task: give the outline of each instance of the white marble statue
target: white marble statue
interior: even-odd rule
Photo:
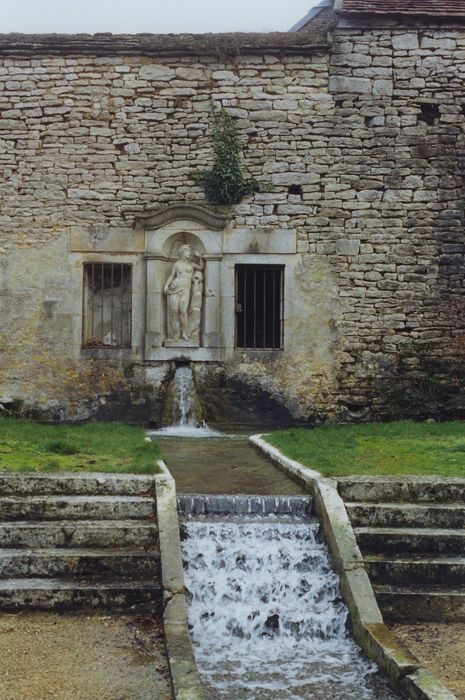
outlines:
[[[179,252],[180,257],[174,264],[171,273],[166,282],[164,290],[167,300],[167,341],[188,341],[199,344],[199,340],[203,290],[203,274],[204,262],[202,257],[194,253],[191,246],[183,243]]]

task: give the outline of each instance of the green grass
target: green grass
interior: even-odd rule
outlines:
[[[155,463],[159,455],[158,445],[144,440],[145,434],[142,428],[132,427],[117,423],[90,423],[83,425],[45,425],[24,420],[0,419],[0,470],[17,471],[63,471],[82,472],[97,471],[119,473],[157,473],[158,469]]]
[[[313,429],[298,428],[280,431],[266,436],[266,441],[279,449],[286,455],[327,476],[362,475],[399,475],[403,474],[465,477],[465,422],[432,423],[407,421],[397,422],[360,425],[324,426]]]

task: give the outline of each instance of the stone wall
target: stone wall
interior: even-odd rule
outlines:
[[[91,353],[81,349],[82,261],[70,255],[70,233],[77,228],[86,230],[96,243],[116,233],[133,241],[135,219],[146,210],[175,202],[202,202],[204,193],[188,177],[193,170],[205,168],[212,163],[211,101],[224,106],[237,120],[247,171],[259,181],[262,191],[233,209],[233,227],[261,232],[296,231],[298,253],[308,250],[307,226],[320,195],[320,174],[328,169],[331,159],[327,152],[327,116],[334,107],[328,92],[328,60],[318,49],[304,50],[302,55],[243,55],[232,59],[177,57],[105,56],[43,56],[43,47],[34,58],[3,57],[0,135],[4,171],[0,237],[3,290],[2,348],[4,360],[1,364],[2,395],[7,404],[17,398],[41,409],[48,405],[51,415],[66,417],[111,414],[115,404],[132,407],[131,417],[147,416],[147,401],[158,418],[158,399],[168,367],[150,367],[145,373],[142,342],[135,344],[131,352],[103,351]],[[301,260],[302,297],[295,295],[299,306],[286,329],[287,351],[277,355],[243,353],[230,363],[227,371],[279,398],[293,414],[312,412],[312,392],[306,388],[320,384],[323,371],[334,380],[337,360],[329,350],[332,339],[331,318],[337,313],[334,291],[324,263]],[[315,323],[300,325],[301,317],[318,300],[323,310],[310,309]],[[217,366],[211,374],[215,378],[222,374]]]
[[[1,325],[0,399],[12,408],[16,399],[55,418],[125,415],[136,420],[158,417],[169,365],[144,362],[142,332],[130,351],[81,349],[82,260],[70,254],[70,232],[79,226],[98,242],[113,234],[132,241],[135,219],[147,210],[178,202],[202,203],[204,194],[188,177],[191,171],[212,165],[211,99],[237,118],[245,165],[261,186],[261,191],[233,208],[232,227],[254,231],[295,230],[297,240],[293,266],[295,300],[285,324],[285,349],[282,353],[235,352],[225,362],[197,366],[197,379],[207,400],[218,403],[227,379],[248,406],[251,421],[260,422],[260,406],[279,404],[290,421],[327,418],[364,419],[399,412],[399,399],[409,393],[408,411],[416,412],[421,388],[437,409],[461,410],[455,390],[461,384],[454,365],[463,332],[463,158],[465,31],[447,30],[335,29],[330,46],[300,39],[300,46],[228,56],[150,55],[134,46],[124,55],[124,41],[105,39],[103,50],[45,49],[43,45],[29,56],[12,56],[4,47],[0,72],[0,161],[2,166],[0,227]],[[131,258],[143,269],[143,256]]]
[[[463,388],[459,349],[464,328],[464,249],[463,216],[465,31],[460,29],[365,29],[360,26],[336,30],[331,51],[329,89],[336,103],[334,129],[328,145],[335,158],[334,176],[326,182],[326,205],[333,218],[315,236],[324,240],[329,254],[344,250],[348,258],[332,257],[339,270],[339,291],[343,308],[340,325],[344,348],[351,358],[345,372],[346,401],[359,411],[385,402],[387,391],[395,409],[399,400],[407,411],[423,410],[424,404],[449,393],[449,409],[460,407],[459,387]]]

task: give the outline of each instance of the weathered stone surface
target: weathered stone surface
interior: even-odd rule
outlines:
[[[372,84],[370,80],[365,78],[338,76],[331,76],[329,83],[329,89],[331,93],[346,93],[363,94],[370,93],[372,89]]]
[[[255,255],[254,262],[285,264],[284,350],[273,354],[234,350],[234,288],[224,289],[223,300],[231,300],[231,314],[223,309],[227,333],[209,333],[209,342],[222,346],[215,357],[195,357],[203,386],[213,386],[220,373],[244,388],[236,415],[248,420],[264,405],[267,423],[329,419],[364,420],[404,414],[452,416],[464,411],[461,347],[464,325],[462,168],[465,35],[460,25],[437,30],[427,22],[419,27],[336,27],[331,45],[307,46],[302,35],[259,37],[229,37],[219,51],[218,37],[191,38],[184,47],[182,38],[127,37],[0,39],[2,89],[0,128],[0,155],[3,177],[0,222],[0,403],[6,410],[57,420],[118,417],[159,422],[170,357],[143,365],[159,338],[147,331],[145,279],[152,279],[144,255],[145,232],[134,224],[146,210],[184,201],[202,203],[203,192],[188,176],[194,170],[212,166],[210,100],[236,116],[244,163],[262,190],[233,208],[227,235],[236,242],[230,255]],[[101,262],[105,258],[134,266],[132,348],[82,348],[82,266],[85,261]],[[425,390],[432,373],[436,379],[434,392]],[[276,52],[292,39],[292,51]],[[175,53],[162,56],[169,42]],[[241,246],[250,233],[250,250]],[[226,274],[215,275],[226,285]]]
[[[165,605],[163,617],[166,646],[175,700],[203,700],[204,694],[194,657],[187,621],[187,605],[185,595],[183,569],[181,553],[179,525],[177,510],[176,489],[174,480],[163,462],[159,461],[159,466],[163,473],[156,477],[156,499],[160,538],[161,569],[162,575],[163,597]]]
[[[139,71],[139,78],[143,80],[168,81],[175,77],[175,71],[171,68],[167,66],[160,64],[155,64],[153,65],[149,64],[141,67]]]
[[[403,679],[401,685],[401,689],[405,692],[407,696],[413,700],[456,700],[456,696],[450,691],[429,671],[425,669],[419,669],[414,673],[410,674]]]

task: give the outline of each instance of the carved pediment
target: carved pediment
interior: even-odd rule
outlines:
[[[202,225],[211,230],[223,230],[231,220],[231,214],[220,211],[214,208],[208,208],[204,206],[184,204],[177,204],[155,209],[149,209],[137,218],[135,222],[136,228],[155,229],[159,228],[167,224],[180,220],[184,220],[193,221]]]

